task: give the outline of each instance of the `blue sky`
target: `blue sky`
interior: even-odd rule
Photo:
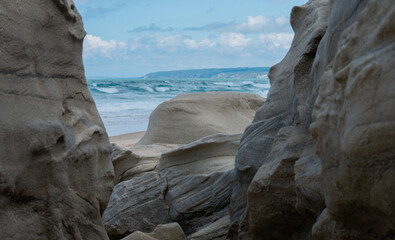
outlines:
[[[73,0],[82,16],[87,34],[84,41],[84,51],[83,55],[86,74],[88,78],[97,76],[110,77],[139,77],[151,72],[171,70],[207,68],[271,66],[281,60],[285,55],[292,41],[293,33],[289,23],[289,16],[293,6],[304,4],[307,0],[136,0]]]

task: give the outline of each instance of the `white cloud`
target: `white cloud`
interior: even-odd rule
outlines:
[[[164,35],[156,33],[152,34],[142,37],[135,37],[129,41],[129,49],[132,51],[137,51],[145,49],[153,51],[158,50],[169,52],[174,52],[184,50],[182,49],[199,50],[206,49],[214,47],[216,43],[207,38],[200,40],[195,40],[188,36],[180,34],[168,35]]]
[[[211,41],[208,39],[207,38],[200,41],[194,41],[196,40],[186,38],[185,40],[184,38],[184,43],[187,48],[193,49],[197,49],[203,47],[211,47],[215,46],[216,43]]]
[[[261,15],[252,16],[248,16],[246,21],[238,23],[234,22],[230,22],[226,23],[216,22],[212,23],[199,27],[187,27],[182,30],[189,31],[201,31],[224,32],[238,32],[247,34],[250,33],[276,32],[285,31],[288,27],[289,19],[283,14],[276,18],[271,18]]]
[[[207,38],[203,39],[204,40],[198,41],[194,40],[187,36],[185,36],[181,34],[175,34],[177,35],[160,36],[162,35],[157,36],[156,42],[158,43],[158,47],[163,48],[186,48],[191,49],[208,48],[213,47],[216,43],[211,41]]]
[[[279,48],[285,49],[289,49],[291,45],[293,38],[294,34],[292,33],[270,33],[268,34],[261,34],[259,37],[259,39],[264,46],[270,49]]]
[[[289,19],[286,17],[285,16],[283,13],[282,15],[275,19],[276,24],[280,26],[284,25],[289,23]]]
[[[176,47],[181,45],[179,44],[183,42],[183,36],[180,34],[175,34],[177,35],[159,36],[156,40],[156,41],[160,47],[164,48],[171,47]]]
[[[116,51],[125,51],[127,48],[127,43],[125,42],[119,42],[115,40],[106,41],[101,39],[101,37],[91,35],[87,35],[85,38],[84,45],[84,53],[87,57],[92,55],[99,54],[106,57],[112,57],[112,54]]]
[[[222,45],[228,46],[234,48],[240,47],[244,47],[248,45],[248,43],[252,40],[249,38],[245,38],[244,34],[231,32],[232,33],[224,33],[218,38],[218,42]]]
[[[247,22],[244,22],[235,26],[235,30],[238,32],[251,32],[260,31],[271,22],[269,18],[262,15],[259,15],[255,16],[248,16]]]

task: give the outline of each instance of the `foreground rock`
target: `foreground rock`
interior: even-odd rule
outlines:
[[[178,223],[170,223],[168,224],[158,225],[152,233],[143,233],[139,231],[137,231],[126,237],[121,240],[186,240],[186,238],[183,232],[183,231]]]
[[[236,159],[236,172],[230,208],[231,225],[229,236],[234,239],[394,239],[395,221],[393,217],[395,197],[391,194],[394,190],[395,142],[395,115],[392,106],[395,102],[395,94],[393,81],[395,61],[395,6],[391,0],[379,1],[370,0],[342,1],[311,0],[304,6],[293,8],[291,16],[291,24],[296,34],[287,56],[278,64],[272,67],[269,74],[272,85],[265,105],[257,111],[253,124],[246,129]]]
[[[264,103],[264,99],[255,94],[230,92],[211,92],[209,93],[203,93],[181,94],[169,101],[163,103],[156,108],[151,114],[147,131],[143,138],[136,144],[141,145],[149,145],[157,143],[178,144],[187,144],[209,135],[220,133],[226,134],[241,133],[251,122],[257,109]]]
[[[0,239],[108,239],[106,232],[101,225],[101,214],[106,207],[113,185],[113,168],[110,160],[111,148],[107,135],[88,89],[84,74],[82,60],[82,42],[85,35],[80,16],[71,1],[43,0],[35,0],[20,2],[12,0],[2,0],[0,4],[0,79]]]
[[[328,64],[322,75],[320,91],[313,112],[314,122],[311,127],[312,134],[317,140],[316,151],[321,160],[326,209],[315,226],[314,235],[318,239],[395,239],[395,233],[395,183],[395,94],[395,4],[390,0],[381,1],[362,1],[358,4],[347,4],[341,1],[336,1],[333,6],[334,11],[344,18],[332,18],[327,33],[337,38],[326,37],[322,41],[324,45],[339,46],[336,55],[330,55],[330,49],[320,48],[318,53],[324,56],[335,56],[325,60]],[[339,29],[340,25],[344,30],[341,37],[335,34]]]
[[[327,0],[312,1],[301,7],[294,7],[291,16],[291,24],[295,32],[295,36],[290,50],[284,59],[278,64],[271,68],[269,74],[271,86],[266,103],[257,111],[253,124],[246,128],[236,160],[236,177],[234,185],[230,210],[231,222],[230,236],[236,239],[239,233],[250,235],[253,239],[308,239],[309,230],[325,205],[320,189],[319,175],[321,170],[319,160],[314,154],[314,142],[309,134],[308,127],[311,122],[311,105],[314,101],[309,94],[314,84],[308,79],[318,45],[325,32],[330,8]]]
[[[117,184],[111,196],[109,204],[103,216],[103,223],[109,235],[113,238],[123,237],[135,231],[149,232],[153,230],[156,225],[173,222],[179,222],[186,234],[190,234],[207,225],[227,215],[232,183],[231,175],[234,167],[234,160],[242,134],[226,135],[219,134],[207,137],[162,154],[158,164],[154,170],[136,176],[131,179]]]

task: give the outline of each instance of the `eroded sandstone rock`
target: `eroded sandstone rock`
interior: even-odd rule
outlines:
[[[257,109],[264,103],[264,99],[255,94],[230,92],[208,92],[206,93],[199,93],[181,94],[174,98],[159,105],[152,113],[150,117],[148,128],[144,136],[137,144],[140,145],[149,145],[157,143],[178,144],[187,144],[209,135],[221,133],[226,134],[241,133],[251,122]]]
[[[101,214],[106,207],[113,185],[113,169],[110,158],[111,149],[105,129],[87,87],[82,60],[82,41],[85,34],[80,16],[71,0],[36,0],[26,1],[2,0],[0,6],[0,165],[0,239],[109,239],[101,223]]]
[[[108,234],[112,238],[118,238],[123,237],[137,230],[148,232],[153,230],[158,225],[172,222],[169,213],[169,207],[165,201],[165,195],[168,188],[166,180],[162,178],[157,172],[150,172],[120,183],[115,186],[107,207],[103,215],[103,224]]]
[[[310,80],[310,72],[318,45],[326,30],[328,17],[330,9],[328,0],[316,0],[299,7],[294,7],[291,16],[291,24],[295,32],[295,36],[290,49],[286,56],[281,62],[270,69],[269,75],[271,86],[266,103],[257,111],[253,124],[246,129],[236,159],[236,172],[230,209],[231,225],[229,236],[235,239],[241,234],[255,239],[307,239],[312,225],[324,207],[324,202],[320,187],[320,175],[321,167],[318,159],[314,153],[314,141],[311,137],[308,128],[311,122],[311,113],[314,100],[315,82]]]
[[[229,232],[229,237],[247,239],[393,239],[395,235],[393,212],[394,170],[395,148],[394,126],[395,115],[392,107],[395,98],[393,81],[395,61],[395,6],[391,1],[355,0],[347,1],[335,0],[331,1],[313,0],[303,6],[293,8],[291,22],[296,35],[290,50],[282,62],[272,67],[269,74],[272,85],[265,105],[258,110],[253,124],[246,129],[236,160],[237,170],[230,209],[232,226]],[[242,208],[247,201],[248,207]]]
[[[395,92],[395,6],[392,0],[383,1],[353,1],[347,4],[341,1],[335,1],[327,38],[325,40],[327,45],[337,45],[337,51],[322,75],[320,90],[313,113],[314,122],[311,127],[312,134],[317,140],[316,150],[322,164],[323,184],[327,209],[322,214],[320,222],[313,233],[318,236],[332,236],[332,239],[395,239],[394,201],[395,179]],[[328,38],[339,30],[340,25],[342,31],[337,38]],[[341,16],[348,21],[342,20],[336,16]]]
[[[178,221],[186,234],[192,234],[202,227],[212,223],[228,214],[228,207],[232,187],[231,176],[233,172],[235,155],[241,138],[241,134],[225,135],[224,134],[212,135],[162,154],[156,169],[120,183],[115,187],[108,206],[103,216],[103,223],[110,236],[114,238],[122,237],[135,231],[152,231],[156,225]]]
[[[112,156],[112,161],[114,168],[114,173],[115,175],[114,180],[115,184],[139,176],[144,173],[148,172],[153,171],[156,167],[162,154],[173,149],[182,146],[179,144],[162,144],[144,145],[134,146],[131,148],[124,148],[115,144],[112,144],[113,149]]]

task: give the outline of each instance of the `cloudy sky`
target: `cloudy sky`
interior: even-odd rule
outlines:
[[[293,6],[305,4],[306,0],[135,0],[73,0],[82,16],[87,34],[84,43],[84,61],[87,78],[96,76],[111,77],[139,77],[151,72],[160,71],[186,69],[235,67],[249,67],[270,66],[281,60],[285,55],[293,39],[293,35],[289,22],[290,12]]]

